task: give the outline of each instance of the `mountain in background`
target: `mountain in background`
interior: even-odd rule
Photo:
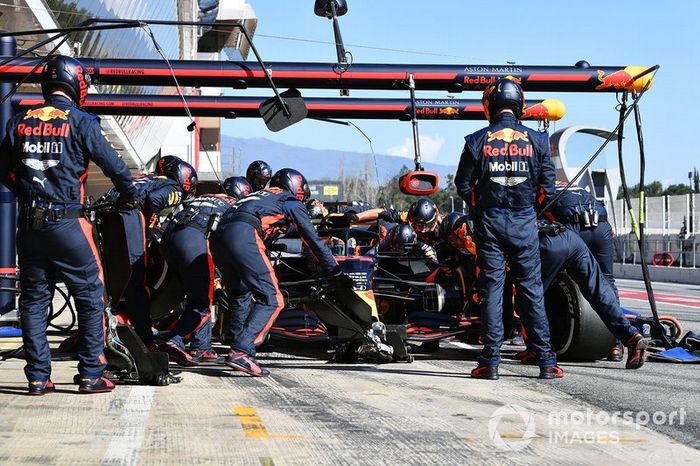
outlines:
[[[337,180],[343,175],[347,177],[364,176],[373,171],[372,154],[337,150],[319,150],[279,143],[263,138],[236,138],[222,134],[222,170],[226,176],[243,173],[249,163],[255,160],[264,160],[272,166],[273,171],[280,168],[289,167],[297,169],[310,180]],[[413,168],[413,160],[404,157],[376,154],[377,171],[380,183],[386,182],[398,173],[403,166]],[[439,173],[442,184],[447,179],[447,175],[456,173],[456,166],[423,163],[425,169]]]

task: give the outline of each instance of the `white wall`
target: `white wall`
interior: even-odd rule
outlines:
[[[161,147],[161,155],[176,155],[189,163],[193,163],[194,133],[187,130],[190,121],[188,117],[167,117],[170,125],[170,129]]]
[[[650,276],[652,281],[677,283],[691,284],[700,285],[700,269],[685,268],[677,267],[665,267],[649,266]],[[641,265],[622,264],[614,263],[614,274],[615,278],[635,279],[639,280],[643,279]]]

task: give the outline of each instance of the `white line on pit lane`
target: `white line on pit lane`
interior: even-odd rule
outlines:
[[[687,305],[673,302],[661,301],[657,300],[656,302],[657,306],[662,304],[669,307],[681,307],[690,309],[699,310],[698,305]],[[649,301],[646,299],[635,298],[625,297],[620,297],[620,301],[628,300],[646,303],[649,304]]]
[[[102,465],[137,465],[139,453],[144,437],[155,390],[154,386],[133,386],[124,404],[122,413],[115,428],[108,448],[102,460]]]
[[[656,281],[652,280],[652,285],[656,286],[672,288],[679,288],[688,290],[692,291],[698,288],[698,285],[690,284]],[[616,284],[627,284],[631,286],[637,285],[640,289],[644,289],[644,280],[628,279],[616,278],[615,281]],[[624,285],[620,287],[624,289]]]
[[[449,341],[448,343],[453,346],[455,346],[462,349],[473,350],[478,350],[480,349],[476,347],[463,342],[455,341]]]

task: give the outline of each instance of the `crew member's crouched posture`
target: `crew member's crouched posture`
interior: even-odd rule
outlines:
[[[266,245],[291,226],[296,227],[302,239],[310,248],[320,263],[320,267],[329,274],[340,275],[340,269],[330,250],[318,235],[312,224],[304,203],[309,196],[309,188],[305,178],[296,170],[285,168],[275,173],[270,181],[270,187],[240,200],[225,213],[218,228],[211,236],[211,249],[213,258],[221,273],[228,294],[231,314],[230,319],[231,351],[224,362],[232,368],[255,376],[266,376],[270,372],[260,367],[255,359],[255,346],[261,344],[274,321],[284,306],[284,299],[279,289],[275,272],[267,256]],[[256,302],[251,304],[251,293]]]
[[[540,247],[543,290],[547,290],[561,270],[566,270],[569,275],[577,284],[582,294],[614,336],[628,348],[627,369],[637,369],[645,363],[647,343],[636,328],[632,326],[620,308],[613,286],[606,277],[594,256],[582,239],[570,229],[550,222],[541,222],[540,233]]]
[[[556,181],[556,186],[558,197],[557,202],[544,214],[552,220],[564,225],[568,228],[577,233],[588,247],[596,260],[603,274],[610,282],[617,296],[617,293],[613,271],[613,234],[612,227],[608,220],[608,213],[603,203],[595,198],[586,190],[578,186],[571,186],[564,192],[560,194],[568,183]],[[609,361],[621,361],[623,357],[623,347],[622,342],[618,340],[608,356]]]
[[[564,372],[556,365],[556,357],[550,346],[548,319],[545,312],[541,279],[538,234],[534,207],[538,189],[546,199],[554,195],[554,167],[550,157],[547,135],[530,129],[518,123],[524,104],[522,89],[514,81],[502,78],[486,88],[483,98],[484,109],[491,126],[467,136],[455,181],[458,192],[469,205],[474,225],[479,271],[478,279],[479,297],[482,301],[481,307],[483,348],[477,368],[470,373],[474,378],[497,379],[500,360],[500,350],[504,337],[502,306],[507,257],[517,289],[516,300],[533,349],[537,354],[541,378],[562,377]]]
[[[135,179],[138,200],[131,209],[120,213],[124,221],[131,268],[131,274],[124,295],[125,301],[124,306],[125,312],[139,337],[149,350],[155,350],[150,313],[150,290],[145,282],[148,263],[147,244],[156,239],[160,231],[160,215],[164,210],[176,207],[187,197],[195,196],[197,184],[197,173],[191,165],[178,159],[167,166],[162,176],[146,175]],[[113,190],[104,196],[108,201],[116,198]]]
[[[199,335],[207,348],[196,351],[194,355],[188,354],[184,348],[184,340],[192,337],[210,321],[214,290],[215,270],[209,247],[208,238],[211,232],[216,229],[221,217],[236,201],[250,194],[252,188],[244,177],[232,177],[225,180],[224,185],[225,194],[206,194],[182,203],[182,209],[167,226],[163,235],[160,246],[163,256],[180,277],[186,297],[186,308],[159,348],[168,353],[170,357],[180,365],[194,365],[206,358],[203,354],[205,350],[210,350],[211,326],[208,327],[209,335]]]
[[[78,60],[60,56],[50,60],[42,71],[42,89],[46,102],[17,115],[9,121],[0,152],[0,179],[18,198],[20,217],[17,239],[21,292],[19,301],[26,361],[25,372],[29,382],[28,391],[30,395],[41,395],[56,390],[51,380],[51,355],[46,336],[48,308],[51,302],[57,278],[64,282],[76,305],[79,327],[78,372],[81,392],[108,392],[115,386],[102,375],[105,368],[103,318],[104,307],[102,270],[90,222],[83,215],[83,196],[90,160],[94,161],[118,188],[120,202],[132,202],[136,193],[129,170],[101,133],[99,118],[80,109],[86,97],[90,79],[86,69]]]

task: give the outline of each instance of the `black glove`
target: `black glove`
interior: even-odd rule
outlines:
[[[124,196],[120,196],[115,203],[116,207],[119,211],[131,211],[139,209],[140,207],[138,200],[131,198],[125,198]]]
[[[357,214],[354,212],[346,212],[344,215],[344,219],[351,225],[359,222],[359,218]]]
[[[537,224],[540,235],[556,236],[563,231],[565,227],[561,224],[556,222],[552,222],[544,219],[540,219]]]

